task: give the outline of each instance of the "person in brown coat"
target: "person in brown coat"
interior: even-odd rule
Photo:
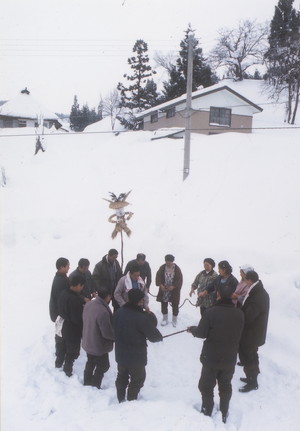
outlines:
[[[172,254],[165,255],[165,264],[162,265],[157,272],[156,277],[156,285],[160,288],[157,297],[157,301],[161,303],[161,310],[163,315],[163,319],[161,325],[164,326],[168,324],[168,303],[171,302],[173,316],[172,319],[172,324],[175,328],[177,324],[177,317],[179,313],[180,292],[183,282],[183,278],[182,273],[179,267],[174,262],[175,258]]]

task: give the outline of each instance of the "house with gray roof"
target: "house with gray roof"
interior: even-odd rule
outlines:
[[[191,117],[191,133],[200,133],[208,135],[229,132],[252,133],[252,125],[253,115],[262,111],[263,109],[242,95],[237,92],[228,85],[221,82],[212,86],[198,90],[192,93],[192,108],[190,113]],[[140,125],[139,129],[150,131],[155,131],[168,128],[184,130],[185,126],[186,117],[188,113],[186,109],[186,94],[179,97],[141,112],[134,115],[138,120]]]

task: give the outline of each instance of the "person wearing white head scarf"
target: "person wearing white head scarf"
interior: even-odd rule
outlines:
[[[248,264],[243,264],[245,265],[240,266],[240,273],[241,279],[236,288],[235,292],[234,292],[232,297],[234,304],[238,307],[242,307],[243,302],[245,297],[246,296],[249,289],[249,288],[245,279],[247,272],[252,271],[254,271],[254,267]]]

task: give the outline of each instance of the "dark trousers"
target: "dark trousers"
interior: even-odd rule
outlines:
[[[58,368],[62,367],[63,364],[65,360],[66,350],[66,346],[63,338],[57,335],[55,335],[55,355],[56,353],[55,367]]]
[[[97,387],[99,390],[101,387],[101,385],[104,374],[110,368],[109,357],[108,353],[98,356],[87,354],[87,360],[84,372],[84,385],[87,385]]]
[[[241,341],[239,348],[239,354],[240,362],[243,364],[245,373],[247,378],[251,380],[257,381],[257,377],[260,372],[259,367],[258,347],[256,346],[251,346],[247,345]]]
[[[179,312],[179,304],[173,303],[171,303],[172,308],[172,312],[174,316],[178,316]],[[164,315],[168,314],[168,302],[161,302],[161,311]]]
[[[68,377],[72,375],[74,361],[79,357],[80,351],[80,347],[81,339],[79,338],[78,340],[74,339],[70,340],[67,336],[60,337],[56,335],[55,337],[56,355],[55,367],[59,368],[63,365],[63,370]]]
[[[118,363],[118,371],[117,378],[115,383],[117,391],[117,397],[119,402],[125,401],[126,395],[126,390],[128,386],[127,395],[127,401],[136,400],[141,388],[143,387],[146,377],[146,373],[145,366],[129,367],[124,367]]]
[[[219,394],[220,400],[220,409],[223,415],[227,414],[232,393],[232,388],[231,381],[233,376],[234,370],[234,366],[230,368],[226,369],[217,369],[208,367],[203,365],[198,387],[201,393],[202,397],[202,410],[206,415],[210,416],[212,412],[214,404],[214,388],[217,381],[218,383]]]

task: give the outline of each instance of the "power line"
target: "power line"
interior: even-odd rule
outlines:
[[[117,131],[107,130],[107,131],[73,132],[72,131],[70,135],[68,132],[59,132],[39,134],[35,133],[23,134],[12,134],[4,135],[0,134],[0,138],[6,137],[10,138],[11,137],[26,137],[39,136],[37,135],[44,136],[55,136],[59,135],[70,136],[78,136],[92,134],[112,134],[117,135],[123,133],[128,133],[132,131],[127,130],[121,131]],[[288,126],[260,127],[254,127],[234,128],[231,127],[227,129],[225,127],[223,130],[227,133],[232,131],[251,130],[296,130],[300,129],[300,126],[295,126],[292,125]],[[220,127],[216,128],[194,128],[190,129],[191,132],[206,131],[212,131],[210,132],[216,131],[220,132]],[[151,132],[150,130],[145,132]]]

